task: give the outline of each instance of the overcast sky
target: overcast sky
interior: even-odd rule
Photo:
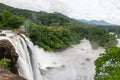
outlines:
[[[94,19],[99,20],[105,20],[112,23],[117,24],[119,24],[120,26],[120,0],[0,0],[1,3],[4,3],[14,7],[33,10],[39,11],[54,12],[59,12],[64,14],[70,17],[80,19],[85,19],[90,20]]]

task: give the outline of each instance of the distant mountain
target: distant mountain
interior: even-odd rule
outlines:
[[[81,19],[77,21],[79,21],[87,24],[100,25],[115,25],[113,24],[112,24],[103,20],[89,20]]]

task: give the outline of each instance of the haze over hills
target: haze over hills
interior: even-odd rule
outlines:
[[[111,25],[112,26],[116,24],[112,24],[103,20],[89,20],[81,19],[77,21],[79,21],[87,24],[100,25]]]

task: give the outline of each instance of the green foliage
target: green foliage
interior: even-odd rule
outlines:
[[[6,28],[4,29],[9,28],[19,28],[23,23],[25,19],[22,17],[17,16],[10,13],[6,11],[4,11],[4,12],[0,14],[0,27],[2,28]]]
[[[35,44],[39,45],[39,46],[44,48],[46,50],[53,50],[62,49],[67,47],[73,44],[74,44],[78,43],[80,39],[79,38],[79,37],[75,32],[71,31],[68,29],[64,27],[59,27],[51,26],[47,27],[49,26],[40,26],[39,24],[39,26],[32,24],[31,25],[28,29],[28,34],[29,32],[30,37],[34,43]]]
[[[28,10],[20,9],[10,7],[1,3],[0,4],[0,12],[3,12],[5,10],[15,15],[25,17],[27,19],[28,19],[33,22],[37,24],[42,24],[48,26],[54,25],[54,26],[58,25],[56,26],[64,25],[68,25],[66,24],[70,22],[69,21],[68,17],[65,16],[59,13],[48,13],[41,11],[42,12],[37,12]]]
[[[0,65],[4,66],[4,67],[8,68],[11,61],[11,60],[5,58],[1,60],[0,61]]]
[[[109,31],[109,32],[113,32],[113,33],[117,34],[118,38],[120,38],[120,26],[97,26],[97,28],[103,29]]]
[[[97,45],[98,43],[99,46],[106,47],[115,46],[117,42],[116,39],[115,35],[109,34],[110,33],[102,29],[92,28],[91,31],[90,29],[88,33],[90,34],[87,34],[86,38],[87,37],[91,42],[91,43],[95,43]]]
[[[119,74],[120,76],[120,48],[116,47],[109,47],[111,48],[107,48],[105,52],[106,53],[101,54],[99,58],[95,61],[96,69],[96,74],[94,78],[96,80],[119,80],[120,78]]]
[[[105,47],[109,47],[115,45],[116,45],[117,42],[116,39],[115,35],[108,34],[110,33],[102,29],[98,29],[93,27],[80,27],[80,24],[78,27],[66,26],[47,26],[32,24],[30,24],[30,25],[27,30],[28,30],[27,32],[29,33],[30,37],[34,43],[34,44],[39,45],[39,46],[44,48],[46,50],[53,50],[66,48],[71,45],[73,45],[79,43],[81,39],[86,38],[93,44],[94,48],[97,48],[99,46]]]
[[[94,25],[91,25],[80,23],[73,19],[69,18],[66,16],[62,14],[58,13],[54,13],[38,12],[27,10],[19,9],[7,6],[1,3],[0,4],[0,27],[5,29],[10,28],[20,28],[18,27],[24,23],[24,28],[27,33],[30,37],[34,44],[38,45],[46,50],[51,50],[64,49],[70,46],[81,42],[79,41],[84,38],[89,39],[91,43],[92,43],[94,48],[97,48],[97,46],[108,47],[117,43],[116,40],[115,35],[111,35],[109,34],[109,30],[102,28],[99,29],[98,26]],[[26,21],[24,22],[24,19],[25,17]],[[4,11],[5,10],[7,11]]]
[[[109,32],[103,29],[99,29],[95,27],[73,27],[70,29],[74,30],[78,35],[79,33],[80,38],[83,38],[81,39],[85,38],[89,40],[90,40],[91,44],[92,42],[93,48],[97,48],[98,46],[107,47],[113,46],[116,45],[117,41],[115,35],[109,34]]]

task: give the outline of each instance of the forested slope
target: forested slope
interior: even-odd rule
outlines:
[[[85,38],[89,39],[91,43],[92,43],[94,48],[97,48],[97,46],[108,47],[117,43],[115,35],[111,34],[109,34],[109,31],[105,29],[101,28],[99,28],[95,25],[91,25],[80,23],[62,14],[58,13],[37,12],[35,11],[26,10],[10,7],[1,3],[0,4],[0,25],[1,29],[7,29],[20,28],[20,25],[24,26],[23,28],[29,37],[30,37],[34,44],[39,45],[39,46],[44,48],[46,50],[50,50],[48,51],[55,50],[64,49],[72,45],[80,43],[80,40],[84,38]]]

